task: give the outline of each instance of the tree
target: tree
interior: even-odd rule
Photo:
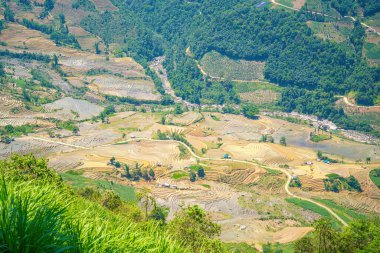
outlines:
[[[3,63],[0,63],[0,77],[1,77],[5,76],[5,72]]]
[[[310,237],[303,237],[295,242],[295,248],[294,253],[314,253],[315,251],[315,247],[313,241],[314,240]]]
[[[165,125],[166,121],[166,117],[164,116],[162,116],[161,119],[161,124],[164,125]]]
[[[220,247],[220,241],[214,241],[216,237],[220,235],[221,231],[221,226],[213,222],[210,218],[199,206],[195,205],[196,206],[191,206],[185,207],[178,211],[175,215],[174,219],[169,223],[168,227],[168,231],[179,240],[186,245],[188,245],[192,252],[196,253],[201,252],[216,252],[212,249],[211,245]],[[213,243],[209,242],[213,241]]]
[[[53,67],[58,67],[59,65],[58,58],[56,54],[54,54],[53,57]]]
[[[96,54],[100,54],[101,52],[99,45],[100,45],[100,42],[96,42],[94,45]]]
[[[13,22],[15,21],[14,17],[14,13],[8,6],[5,8],[4,15],[4,19],[7,21]]]
[[[118,168],[122,167],[121,166],[121,163],[118,161],[115,162],[115,167]]]
[[[132,177],[134,181],[138,181],[142,175],[141,169],[142,165],[140,166],[138,162],[136,162],[134,168],[132,172]]]
[[[189,174],[189,178],[191,182],[195,182],[196,180],[196,175],[192,170]]]
[[[149,189],[145,188],[144,188],[140,190],[137,195],[139,201],[143,206],[145,213],[145,220],[148,220],[149,216],[148,213],[149,209],[154,209],[156,206],[156,202],[155,198],[151,196],[150,191]]]
[[[198,177],[203,178],[205,177],[205,172],[203,167],[199,167],[197,171]]]
[[[323,153],[322,152],[318,150],[317,153],[317,155],[318,159],[322,159],[323,155]]]
[[[126,178],[130,179],[132,176],[130,173],[130,169],[129,165],[125,164],[125,174]]]
[[[161,207],[157,205],[155,205],[155,206],[151,212],[150,215],[151,218],[164,224],[165,224],[166,220],[166,215],[165,208]]]
[[[244,105],[242,109],[243,113],[244,116],[251,119],[256,119],[258,118],[257,114],[259,114],[259,110],[255,105],[251,104],[246,104],[248,105]]]
[[[5,178],[9,177],[13,179],[25,181],[36,180],[46,182],[54,182],[60,184],[62,183],[62,178],[55,171],[48,168],[47,160],[42,158],[36,158],[33,154],[23,156],[19,155],[12,155],[9,159],[0,161],[0,171],[4,171]]]
[[[114,165],[116,160],[115,156],[114,158],[113,156],[110,160],[110,164]]]
[[[60,22],[62,25],[66,23],[65,15],[62,13],[61,14],[60,12],[59,17]]]
[[[180,104],[177,104],[175,105],[174,114],[179,115],[177,114],[182,114],[183,112],[183,110]]]
[[[117,195],[114,191],[110,190],[106,190],[103,196],[102,201],[103,206],[111,210],[114,210],[118,208],[122,205],[122,201],[119,195]]]
[[[153,169],[151,167],[149,171],[149,176],[154,179],[155,179],[155,173]]]
[[[337,232],[333,229],[332,224],[332,222],[328,219],[324,218],[315,222],[314,225],[317,243],[316,241],[316,245],[319,253],[332,253],[337,252]]]
[[[286,139],[285,137],[281,137],[280,140],[280,144],[284,146],[287,146]]]
[[[371,158],[370,157],[366,157],[366,164],[369,164],[371,162]]]
[[[78,135],[79,131],[79,127],[78,126],[74,126],[72,130],[72,132],[74,135]]]

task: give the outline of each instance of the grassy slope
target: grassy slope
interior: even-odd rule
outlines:
[[[126,186],[115,183],[112,183],[108,181],[102,180],[93,180],[89,178],[87,178],[83,176],[70,173],[62,173],[61,175],[64,181],[68,182],[72,186],[77,189],[83,188],[87,186],[92,186],[107,190],[112,190],[116,192],[121,198],[122,200],[127,201],[135,201],[136,199],[135,191],[133,187]]]
[[[286,198],[285,200],[288,202],[298,206],[306,210],[308,210],[318,214],[325,218],[327,218],[333,221],[335,227],[340,227],[341,225],[328,211],[321,207],[317,205],[310,202],[306,201],[296,198]]]
[[[370,173],[370,177],[371,179],[380,190],[380,177],[376,177],[371,173],[372,171]],[[380,169],[375,169],[378,170]]]
[[[188,252],[186,248],[181,246],[156,224],[151,222],[143,223],[130,220],[123,215],[111,212],[102,207],[98,204],[84,199],[74,194],[65,187],[47,183],[21,182],[11,182],[2,180],[0,190],[0,227],[8,231],[1,239],[0,243],[2,247],[7,247],[6,252],[110,252]]]
[[[336,213],[345,221],[348,223],[355,219],[364,219],[366,216],[351,209],[348,209],[342,206],[337,204],[331,200],[326,199],[316,198],[315,200],[322,203],[327,206],[329,207]]]

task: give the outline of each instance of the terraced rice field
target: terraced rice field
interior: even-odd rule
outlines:
[[[66,97],[52,103],[46,104],[44,107],[47,111],[53,113],[55,118],[56,117],[67,120],[70,119],[80,120],[89,119],[94,116],[98,116],[102,112],[104,108],[98,105],[89,102],[85,100],[74,99],[70,97]]]
[[[318,192],[324,192],[325,190],[324,183],[322,179],[316,179],[312,178],[309,176],[299,176],[299,178],[302,184],[302,189],[309,191]]]
[[[200,113],[192,112],[186,112],[182,114],[177,116],[177,115],[172,116],[174,117],[170,117],[172,123],[178,125],[184,126],[188,126],[196,122],[200,121],[203,117],[204,116]]]
[[[103,75],[99,76],[90,76],[91,82],[90,89],[100,93],[122,97],[131,97],[142,100],[160,100],[160,94],[154,94],[154,85],[151,80],[137,79],[130,79],[122,78],[110,75]]]

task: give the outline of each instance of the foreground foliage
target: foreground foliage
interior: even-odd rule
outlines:
[[[299,240],[295,244],[295,252],[298,253],[343,253],[372,253],[379,252],[380,246],[380,218],[375,218],[373,219],[357,220],[353,222],[347,227],[340,231],[335,230],[330,220],[326,219],[322,219],[314,223],[315,231],[310,235]]]

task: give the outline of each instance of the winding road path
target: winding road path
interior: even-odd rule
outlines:
[[[258,164],[258,163],[243,160],[233,159],[226,159],[207,157],[201,157],[194,153],[194,151],[186,144],[180,141],[174,140],[159,140],[148,138],[135,138],[133,139],[129,139],[125,141],[121,142],[113,143],[116,144],[127,143],[133,141],[141,141],[164,142],[174,142],[182,145],[186,147],[192,156],[201,161],[208,161],[206,160],[212,161],[235,162],[259,166],[265,169],[269,169],[278,170],[284,173],[287,177],[287,181],[284,187],[285,191],[289,196],[310,202],[321,207],[327,211],[341,223],[345,226],[349,225],[339,216],[331,209],[327,206],[308,198],[296,195],[289,190],[289,185],[292,179],[291,173],[285,169],[277,168],[273,168]]]
[[[140,141],[163,142],[169,142],[181,144],[186,147],[186,148],[190,153],[193,157],[201,161],[216,161],[231,162],[235,162],[257,166],[260,166],[261,168],[268,169],[277,170],[283,172],[287,177],[287,181],[284,186],[284,189],[289,196],[310,202],[321,207],[327,211],[341,223],[345,226],[349,225],[330,208],[318,202],[308,198],[296,195],[289,190],[289,185],[292,179],[292,177],[288,170],[280,168],[273,168],[256,163],[244,160],[232,159],[227,159],[207,157],[201,157],[196,154],[187,144],[180,141],[174,140],[160,140],[148,138],[134,138],[132,139],[128,139],[124,141],[107,144],[100,146],[109,146],[111,145],[127,143],[135,141]],[[30,137],[34,139],[51,143],[55,143],[61,145],[81,149],[92,149],[87,147],[76,145],[66,143],[47,139],[38,137]]]

